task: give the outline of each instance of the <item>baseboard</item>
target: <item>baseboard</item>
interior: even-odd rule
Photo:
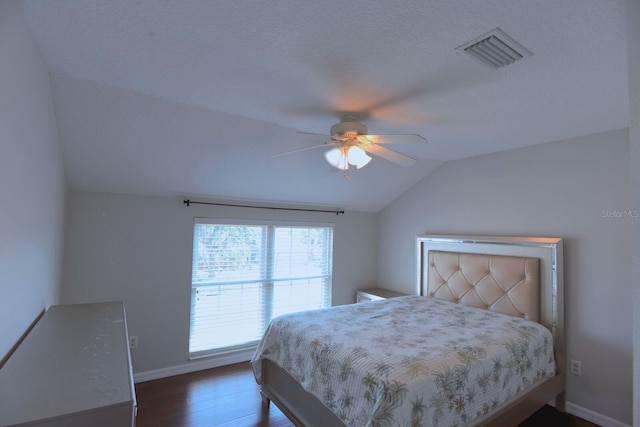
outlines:
[[[190,362],[186,364],[136,373],[134,375],[134,382],[136,383],[154,380],[198,371],[243,362],[248,362],[254,354],[255,349],[245,351],[199,359]]]
[[[571,414],[588,421],[603,427],[632,427],[629,425],[624,423],[596,412],[572,403],[570,402],[566,402],[566,411]]]

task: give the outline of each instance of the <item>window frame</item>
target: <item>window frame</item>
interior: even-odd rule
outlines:
[[[191,296],[190,297],[188,340],[188,352],[190,360],[208,357],[226,355],[232,353],[245,352],[256,348],[259,340],[231,346],[195,351],[191,351],[191,331],[194,320],[193,315],[195,293],[193,289],[199,287],[216,286],[212,284],[193,284],[193,260],[196,250],[196,227],[201,224],[220,225],[254,226],[267,227],[263,240],[265,249],[261,255],[265,270],[265,276],[261,279],[230,281],[229,284],[255,283],[260,282],[263,288],[270,287],[272,291],[262,294],[262,298],[270,299],[270,304],[263,301],[262,306],[266,308],[261,315],[261,322],[266,330],[274,309],[273,292],[275,283],[284,280],[299,279],[303,280],[323,277],[329,281],[326,291],[325,299],[328,307],[332,306],[332,297],[334,238],[334,232],[335,224],[331,222],[314,222],[275,220],[240,219],[202,217],[195,217],[193,221],[192,234],[191,270],[189,283]],[[331,251],[327,257],[328,265],[328,276],[315,276],[288,278],[273,278],[274,270],[275,256],[273,256],[275,244],[275,231],[277,227],[288,228],[325,228],[331,231],[330,243],[326,238],[324,251]]]

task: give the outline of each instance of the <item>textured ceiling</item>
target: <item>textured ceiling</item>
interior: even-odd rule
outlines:
[[[614,0],[469,0],[372,2],[368,0],[279,1],[25,0],[20,5],[50,71],[69,186],[75,189],[151,195],[200,195],[212,197],[319,205],[377,212],[446,161],[620,128],[629,126],[624,5]],[[377,158],[362,170],[352,171],[348,182],[324,161],[323,148],[274,159],[269,155],[326,142],[324,137],[301,135],[295,131],[326,133],[342,112],[358,112],[372,133],[419,133],[428,139],[429,145],[392,147],[419,159],[417,164],[407,169]],[[455,52],[456,47],[499,26],[534,55],[499,70],[488,69]]]

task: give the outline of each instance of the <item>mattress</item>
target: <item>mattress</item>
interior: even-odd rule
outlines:
[[[285,315],[272,320],[251,361],[256,380],[261,383],[261,359],[269,359],[281,367],[349,426],[372,426],[423,425],[446,426],[467,425],[540,381],[555,375],[552,336],[548,329],[537,323],[497,313],[421,296],[409,296]]]

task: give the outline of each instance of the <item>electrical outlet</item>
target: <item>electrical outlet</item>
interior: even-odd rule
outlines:
[[[581,362],[576,360],[571,360],[570,363],[570,370],[571,374],[578,376],[581,376],[582,374]]]
[[[129,339],[129,345],[130,349],[134,349],[138,348],[138,336],[130,336]]]

